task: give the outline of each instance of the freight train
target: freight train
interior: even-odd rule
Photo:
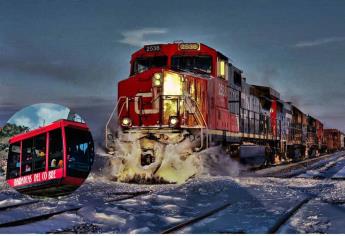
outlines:
[[[114,153],[117,143],[130,143],[137,142],[140,150],[136,155],[138,166],[154,175],[158,172],[164,159],[163,150],[169,145],[177,145],[188,139],[192,152],[199,152],[215,145],[221,145],[231,157],[245,163],[255,163],[261,165],[268,165],[281,162],[294,161],[317,156],[326,151],[330,144],[324,141],[324,132],[323,123],[313,116],[306,114],[295,105],[282,99],[279,92],[270,87],[249,84],[244,76],[243,71],[231,63],[228,57],[203,43],[191,43],[177,42],[165,44],[146,45],[132,55],[130,63],[130,77],[118,83],[118,101],[106,125],[106,146],[110,152]],[[257,145],[264,147],[265,157],[259,162],[241,158],[240,149],[243,144]],[[114,131],[114,118],[121,130]],[[180,157],[184,159],[189,157]]]

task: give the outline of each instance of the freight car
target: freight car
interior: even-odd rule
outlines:
[[[308,157],[314,157],[319,155],[321,151],[322,147],[323,131],[323,125],[320,121],[313,117],[309,115],[307,117],[308,126],[307,124],[307,135],[306,144],[308,152],[308,154],[307,152]]]
[[[344,134],[340,131],[336,129],[324,129],[324,143],[327,148],[328,151],[330,152],[334,152],[338,150],[344,149]]]
[[[200,43],[171,43],[167,44],[146,45],[132,55],[130,63],[130,77],[118,83],[118,101],[106,125],[106,147],[113,153],[119,143],[130,143],[137,142],[140,149],[140,154],[136,153],[135,158],[146,174],[153,175],[158,173],[164,158],[163,151],[169,145],[177,145],[189,139],[189,146],[194,153],[215,145],[221,145],[234,157],[246,162],[251,162],[251,160],[242,160],[239,154],[239,147],[243,144],[248,143],[265,147],[265,158],[252,162],[261,165],[273,164],[278,161],[284,161],[297,160],[318,155],[322,151],[323,125],[320,121],[313,117],[304,113],[292,103],[281,99],[279,92],[269,87],[248,84],[241,70],[231,63],[226,56],[212,48]],[[114,130],[114,116],[120,127],[119,131]],[[187,157],[181,157],[184,161]]]

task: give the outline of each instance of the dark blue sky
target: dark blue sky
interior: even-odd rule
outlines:
[[[70,107],[82,115],[89,124],[96,136],[102,134],[105,121],[114,106],[118,81],[128,76],[130,55],[143,44],[153,42],[170,42],[178,40],[202,42],[220,51],[231,58],[232,62],[243,70],[250,83],[271,86],[281,92],[282,98],[296,103],[300,108],[322,120],[329,127],[336,127],[345,131],[344,121],[345,111],[344,91],[345,87],[345,30],[345,0],[279,1],[159,1],[52,1],[44,0],[26,1],[0,0],[0,127],[17,110],[32,103],[49,102],[57,103]]]

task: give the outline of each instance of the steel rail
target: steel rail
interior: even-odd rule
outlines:
[[[0,223],[0,228],[9,227],[11,227],[23,225],[30,223],[38,222],[44,220],[46,220],[53,216],[62,214],[68,212],[72,212],[77,211],[86,205],[80,205],[82,206],[78,206],[58,211],[51,212],[31,217],[25,217],[19,220],[16,220],[3,223]],[[131,196],[126,196],[115,199],[110,199],[112,200],[105,201],[105,203],[116,202],[134,198],[141,195],[151,193],[150,191],[140,191],[136,192],[124,192],[123,195],[129,195]],[[121,193],[117,193],[118,196]]]
[[[266,233],[267,234],[272,234],[277,233],[280,228],[292,217],[296,214],[299,209],[300,209],[312,199],[312,197],[308,197],[304,199],[304,200],[300,202],[286,213],[280,217],[278,219],[275,224],[271,227],[270,227]]]
[[[81,206],[77,206],[79,207],[75,207],[58,211],[48,213],[39,215],[33,217],[29,217],[18,220],[6,222],[7,223],[0,223],[0,228],[8,227],[12,227],[22,225],[48,219],[49,218],[53,216],[61,214],[66,212],[77,211],[81,208],[83,207]]]
[[[39,202],[39,200],[31,200],[33,201],[28,201],[20,203],[14,204],[9,205],[0,207],[0,211],[4,211],[12,208],[24,206],[34,204]]]
[[[271,177],[284,178],[288,178],[296,176],[310,170],[322,167],[324,164],[320,163],[317,165],[320,161],[326,160],[328,159],[333,160],[343,157],[343,156],[342,152],[341,154],[336,156],[326,155],[316,158],[311,159],[307,159],[294,163],[285,164],[281,165],[277,165],[276,167],[270,167],[261,169],[256,172],[257,176],[262,177]],[[271,168],[278,169],[276,170],[272,170],[272,172],[267,172]],[[295,173],[291,173],[291,171],[295,171],[294,170],[298,171]],[[265,173],[260,173],[260,172],[264,172]]]
[[[212,210],[195,217],[194,217],[183,222],[168,228],[160,232],[162,234],[166,234],[173,233],[186,227],[187,226],[191,225],[204,219],[221,211],[225,209],[231,205],[231,203],[227,203],[223,205]]]

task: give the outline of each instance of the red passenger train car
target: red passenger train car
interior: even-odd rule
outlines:
[[[42,195],[46,196],[53,195],[64,195],[76,189],[82,184],[89,174],[94,157],[94,147],[92,137],[86,124],[68,120],[59,120],[51,124],[13,137],[9,141],[10,146],[9,149],[7,169],[7,181],[10,186],[21,192],[33,195]]]

